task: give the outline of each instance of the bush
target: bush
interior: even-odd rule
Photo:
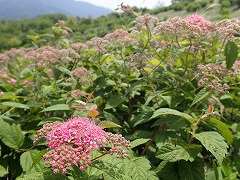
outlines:
[[[0,107],[0,178],[21,180],[36,179],[42,180],[63,179],[87,179],[124,180],[147,179],[151,180],[166,179],[239,179],[239,130],[240,116],[239,103],[240,63],[238,49],[240,37],[234,36],[240,29],[239,22],[231,19],[213,23],[196,14],[184,18],[176,17],[161,22],[155,17],[148,14],[136,17],[129,31],[125,29],[117,29],[101,38],[95,37],[85,43],[81,42],[72,43],[72,30],[65,26],[65,21],[60,20],[53,26],[51,34],[28,35],[34,44],[33,48],[11,49],[0,54]]]
[[[183,3],[175,3],[177,4],[173,4],[171,7],[171,9],[176,10],[174,11],[179,11],[184,10],[185,7]]]
[[[200,3],[196,2],[188,4],[187,9],[186,7],[187,12],[195,12],[200,9],[202,8],[200,7],[202,7]]]

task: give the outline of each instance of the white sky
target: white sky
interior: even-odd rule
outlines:
[[[158,3],[159,4],[169,5],[171,4],[171,0],[80,0],[83,1],[96,5],[108,8],[113,10],[114,9],[123,2],[124,4],[125,5],[141,7],[146,7],[151,9],[152,8],[156,7]]]

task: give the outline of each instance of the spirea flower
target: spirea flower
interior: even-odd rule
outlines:
[[[214,30],[215,28],[213,24],[201,16],[197,14],[193,14],[188,16],[184,19],[184,20],[190,24],[193,25],[200,27],[203,32],[206,32]]]
[[[198,69],[197,73],[198,85],[200,87],[205,87],[214,91],[218,93],[219,94],[228,93],[228,91],[230,88],[228,84],[226,83],[227,81],[227,76],[232,77],[234,77],[240,73],[237,70],[233,69],[226,69],[225,64],[217,65],[213,64],[209,64],[203,65],[199,64],[197,67]]]
[[[139,16],[134,20],[137,22],[137,26],[141,28],[147,28],[145,27],[149,28],[160,21],[159,20],[158,18],[147,13],[148,14],[142,15],[144,16]]]
[[[105,151],[111,154],[116,153],[118,157],[125,157],[126,153],[121,146],[125,146],[126,148],[130,148],[130,142],[128,141],[120,135],[105,132],[104,130],[95,124],[95,122],[86,117],[79,116],[68,119],[70,120],[61,123],[57,122],[51,123],[44,125],[42,129],[40,129],[35,137],[34,143],[43,137],[46,139],[49,150],[43,157],[44,157],[46,165],[53,167],[54,174],[60,171],[66,173],[68,167],[75,164],[82,170],[88,167],[91,163],[90,154],[92,150],[97,150],[101,147],[112,146],[109,151],[105,150]]]
[[[133,45],[137,44],[137,40],[135,38],[131,37],[129,33],[127,33],[129,32],[123,29],[118,29],[116,30],[112,33],[106,34],[103,39],[107,40],[109,42],[113,45],[117,45],[118,47],[118,45],[122,46]]]

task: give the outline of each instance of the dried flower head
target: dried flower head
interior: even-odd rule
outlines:
[[[228,93],[228,91],[230,88],[228,84],[226,83],[227,81],[227,76],[233,77],[237,75],[239,73],[233,69],[227,69],[223,66],[225,65],[205,64],[207,65],[198,65],[197,77],[198,79],[198,86],[201,87],[205,87],[210,89],[214,91],[218,94]]]
[[[85,44],[91,46],[89,47],[93,46],[91,47],[96,47],[100,53],[106,52],[107,51],[106,48],[110,43],[110,42],[102,38],[96,37],[93,38]]]
[[[106,34],[103,39],[107,40],[109,42],[114,45],[115,45],[119,46],[118,45],[122,46],[133,45],[137,44],[137,40],[135,38],[131,37],[129,33],[127,33],[129,32],[123,29],[119,29],[117,30],[116,30],[112,33]]]
[[[159,22],[158,18],[147,13],[148,14],[146,14],[142,16],[138,16],[135,20],[137,22],[137,26],[141,28],[150,28],[155,24]]]
[[[90,78],[92,75],[92,73],[90,71],[83,67],[79,67],[77,68],[72,71],[73,75],[77,78],[80,83],[85,84],[89,84],[91,83]]]
[[[219,37],[223,39],[233,40],[235,39],[235,35],[239,34],[240,32],[240,20],[236,18],[232,18],[234,19],[225,19],[217,23],[216,24],[216,32]]]

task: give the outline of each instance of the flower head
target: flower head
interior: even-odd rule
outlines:
[[[188,23],[192,25],[194,25],[200,27],[203,32],[205,32],[212,31],[214,28],[213,24],[211,23],[207,20],[201,16],[197,14],[194,14],[187,16],[184,20]]]
[[[126,148],[130,148],[130,142],[125,139],[120,135],[108,133],[101,128],[95,124],[95,122],[86,117],[78,116],[69,119],[68,121],[62,123],[58,122],[51,123],[44,125],[44,127],[38,131],[38,133],[35,137],[35,142],[41,138],[45,137],[48,146],[50,150],[43,156],[46,164],[54,168],[54,173],[58,173],[60,171],[66,173],[68,167],[75,164],[82,170],[86,168],[91,164],[90,153],[93,150],[97,150],[108,145],[113,146],[108,152],[111,154],[115,153],[119,156],[125,157],[126,153],[121,146],[125,146]]]

